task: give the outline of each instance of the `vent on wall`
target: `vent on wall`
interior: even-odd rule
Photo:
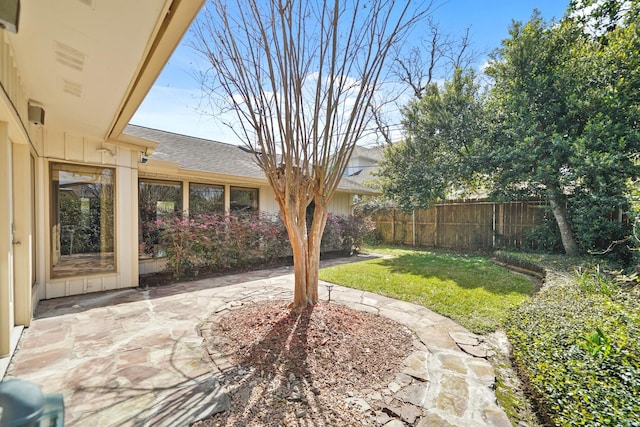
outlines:
[[[66,93],[76,97],[81,97],[82,95],[83,88],[81,84],[76,82],[71,81],[64,79],[62,79],[62,86],[63,84],[62,90]]]
[[[63,65],[78,71],[82,72],[84,67],[85,61],[85,54],[78,50],[61,42],[55,41],[54,44],[54,50],[56,61]]]

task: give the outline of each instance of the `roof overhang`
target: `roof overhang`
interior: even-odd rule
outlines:
[[[117,138],[142,101],[205,0],[59,0],[53,1],[21,0],[19,29],[17,33],[8,36],[27,97],[42,106],[46,112],[46,126],[104,139]]]

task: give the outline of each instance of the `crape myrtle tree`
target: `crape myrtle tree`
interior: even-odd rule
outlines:
[[[427,14],[430,4],[391,0],[343,1],[245,0],[241,1],[211,0],[193,26],[193,46],[205,59],[210,69],[202,74],[201,84],[212,100],[219,102],[237,117],[233,129],[253,154],[273,190],[292,246],[295,278],[293,309],[299,310],[318,301],[318,275],[321,239],[327,219],[329,205],[356,144],[366,131],[370,118],[371,104],[379,84],[385,74],[388,54],[396,44],[403,42],[414,25]],[[311,224],[307,227],[306,210],[312,201],[315,207]]]
[[[558,22],[546,23],[536,12],[527,23],[514,23],[510,29],[510,36],[494,54],[485,71],[493,80],[488,104],[493,131],[487,145],[486,164],[493,175],[496,193],[538,195],[548,200],[552,214],[558,225],[564,251],[570,256],[617,239],[612,230],[607,230],[607,214],[626,206],[625,187],[628,180],[638,176],[639,171],[633,160],[640,147],[640,36],[637,20],[638,2],[617,0],[597,1],[573,1],[565,17]]]

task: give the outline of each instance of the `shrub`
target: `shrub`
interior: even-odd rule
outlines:
[[[577,243],[581,253],[599,253],[610,262],[628,266],[632,260],[632,254],[627,244],[611,244],[615,242],[624,242],[632,233],[630,225],[627,221],[619,221],[617,217],[618,207],[624,211],[628,211],[628,203],[625,199],[621,199],[617,196],[612,196],[604,194],[576,193],[570,200],[569,219],[575,234]]]
[[[591,268],[578,274],[576,283],[545,287],[532,301],[522,304],[510,317],[505,328],[512,344],[514,358],[546,416],[552,424],[562,426],[599,425],[640,426],[640,290],[638,286],[624,290],[609,282],[604,286],[605,277]]]
[[[554,219],[551,217],[550,213],[547,213],[544,218],[542,223],[530,230],[525,231],[524,248],[545,253],[563,253],[564,251],[558,226]]]
[[[339,251],[344,254],[349,255],[360,250],[364,243],[365,237],[375,229],[375,225],[371,220],[366,218],[362,215],[345,216],[341,215],[329,214],[322,240],[321,249],[326,252],[331,251]]]
[[[291,256],[291,250],[286,230],[280,216],[263,213],[244,213],[240,214],[199,214],[187,219],[175,214],[168,215],[154,223],[152,232],[157,234],[166,255],[167,268],[176,279],[232,269],[253,267],[269,265],[283,258]],[[361,218],[330,215],[323,237],[321,249],[325,252],[330,251],[340,251],[348,254],[361,247],[364,234],[370,225]]]

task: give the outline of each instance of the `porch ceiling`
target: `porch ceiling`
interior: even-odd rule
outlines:
[[[203,1],[157,0],[59,0],[54,1],[22,0],[18,34],[9,35],[15,57],[28,97],[42,105],[46,112],[45,125],[101,138],[115,137],[136,109]],[[168,18],[180,7],[194,10],[190,16],[182,16],[177,31],[167,31]],[[158,53],[165,58],[153,67],[148,67],[149,58]],[[162,38],[172,38],[171,42],[162,46],[162,52],[157,51]],[[136,88],[144,78],[148,81],[142,90]]]

